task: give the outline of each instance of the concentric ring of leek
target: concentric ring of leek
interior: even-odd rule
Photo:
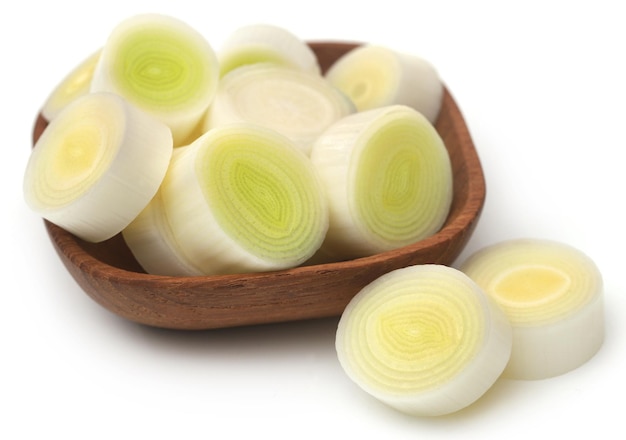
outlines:
[[[232,71],[221,79],[216,96],[205,121],[205,130],[234,122],[249,122],[258,124],[275,130],[291,139],[303,152],[308,153],[314,140],[331,124],[354,111],[353,104],[342,94],[321,77],[297,70],[264,63],[241,67]]]
[[[604,338],[604,322],[601,273],[591,259],[575,248],[555,241],[535,239],[507,240],[487,247],[471,255],[460,268],[479,284],[504,310],[514,329],[514,344],[510,363],[505,373],[508,377],[522,379],[539,379],[562,374],[579,366],[589,359],[599,350]]]
[[[447,217],[452,198],[452,176],[449,158],[441,139],[432,127],[413,112],[409,112],[403,117],[382,116],[362,134],[364,142],[356,146],[350,172],[355,175],[350,179],[348,189],[353,207],[360,224],[367,230],[367,235],[380,242],[380,247],[395,248],[412,243],[431,235],[440,229]]]
[[[340,363],[350,378],[365,391],[389,405],[405,412],[417,415],[439,415],[454,412],[474,402],[494,383],[508,361],[511,343],[511,328],[503,314],[474,282],[458,270],[438,265],[420,265],[392,271],[369,284],[352,299],[342,315],[337,329],[336,348]]]
[[[94,74],[92,90],[118,93],[134,104],[164,121],[172,130],[176,145],[180,144],[200,122],[213,98],[218,85],[219,71],[216,54],[203,36],[185,23],[171,17],[154,14],[144,14],[124,20],[113,30],[103,49],[102,56]]]
[[[182,250],[187,254],[188,260],[209,273],[261,271],[292,267],[306,261],[319,247],[327,230],[328,220],[327,205],[322,195],[317,177],[307,157],[295,148],[287,138],[269,129],[255,125],[240,123],[213,129],[194,142],[174,161],[163,185],[163,196],[173,229]]]
[[[330,216],[329,230],[321,253],[332,259],[356,258],[386,251],[414,243],[437,232],[445,222],[452,202],[453,180],[450,160],[445,145],[433,126],[424,116],[410,107],[397,105],[360,112],[350,115],[337,122],[318,137],[311,150],[311,159],[319,173],[329,202]]]
[[[172,136],[168,127],[128,103],[121,97],[108,93],[89,93],[68,104],[46,128],[37,142],[31,154],[24,178],[24,192],[26,201],[32,209],[46,219],[87,241],[97,242],[107,239],[121,231],[149,202],[156,192],[165,174],[172,152]]]

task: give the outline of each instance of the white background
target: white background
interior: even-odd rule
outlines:
[[[624,438],[623,397],[626,390],[626,287],[624,265],[624,159],[626,118],[625,15],[617,1],[417,1],[347,2],[320,0],[307,3],[268,0],[256,2],[228,1],[77,2],[62,1],[5,3],[0,14],[2,172],[3,229],[2,262],[0,394],[0,439],[63,438],[67,439],[220,438],[340,438],[439,439],[552,438]],[[157,11],[181,18],[204,33],[216,50],[234,28],[257,21],[286,27],[306,40],[351,40],[375,42],[423,56],[434,64],[464,113],[484,167],[489,193],[480,223],[461,259],[484,245],[515,237],[540,237],[563,241],[584,251],[595,260],[604,275],[606,302],[606,342],[598,354],[581,368],[560,377],[532,382],[500,380],[478,403],[454,415],[431,419],[410,418],[385,407],[365,394],[348,380],[337,362],[333,344],[337,319],[260,327],[188,333],[152,329],[129,323],[101,308],[79,289],[56,256],[40,219],[23,204],[21,181],[29,152],[33,120],[47,94],[72,67],[104,42],[113,25],[132,14]]]

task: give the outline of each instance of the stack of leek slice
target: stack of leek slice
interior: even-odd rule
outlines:
[[[426,70],[416,57],[399,56],[404,62],[394,64],[393,75],[374,74],[365,62],[349,63],[350,73],[362,67],[361,79],[387,90],[425,87],[436,91],[410,103],[391,95],[377,108],[359,112],[353,100],[341,88],[322,74],[313,50],[288,30],[271,25],[249,25],[236,30],[217,53],[200,33],[175,17],[145,13],[125,20],[115,27],[102,47],[78,65],[51,94],[41,113],[51,122],[33,149],[26,171],[23,187],[27,203],[41,216],[87,241],[98,242],[121,233],[136,259],[149,274],[190,276],[285,269],[321,259],[326,261],[364,256],[412,243],[435,233],[443,225],[452,201],[452,171],[446,148],[432,124],[433,114],[426,118],[418,106],[428,100],[430,109],[439,107],[441,84],[434,70]]]

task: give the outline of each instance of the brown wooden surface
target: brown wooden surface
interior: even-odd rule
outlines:
[[[435,126],[446,144],[452,161],[454,177],[454,198],[450,214],[443,228],[435,235],[412,245],[377,255],[345,262],[303,267],[276,272],[202,277],[169,277],[145,274],[119,235],[102,243],[94,244],[85,242],[49,222],[44,223],[53,244],[67,269],[85,292],[103,307],[120,316],[145,325],[176,329],[208,329],[339,316],[350,299],[365,285],[389,271],[410,265],[430,263],[451,264],[462,250],[476,225],[485,200],[485,182],[479,159],[461,113],[447,88],[444,92],[442,109]],[[317,56],[324,71],[340,56],[357,45],[352,43],[310,42]],[[33,141],[37,140],[47,124],[40,115],[34,126]]]

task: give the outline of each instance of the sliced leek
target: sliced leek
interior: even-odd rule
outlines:
[[[520,239],[502,242],[482,249],[468,258],[460,268],[479,284],[502,307],[513,327],[513,347],[510,361],[503,375],[515,379],[542,379],[562,374],[577,368],[593,357],[604,341],[604,322],[602,278],[598,268],[590,258],[578,250],[562,243],[536,239]]]
[[[219,76],[219,68],[216,54],[203,36],[184,22],[168,16],[153,14],[143,14],[124,20],[113,29],[104,47],[92,81],[92,91],[107,91],[119,94],[140,108],[158,118],[171,128],[175,146],[185,145],[202,119],[215,94]]]
[[[510,353],[512,340],[510,324],[501,310],[471,279],[456,269],[438,265],[419,265],[388,272],[362,289],[348,304],[339,321],[336,336],[336,350],[340,364],[350,379],[366,392],[395,409],[415,416],[438,416],[455,412],[473,403],[491,387],[506,366]]]
[[[250,122],[262,125],[277,131],[291,139],[303,152],[308,153],[312,144],[322,131],[341,118],[354,112],[354,106],[344,95],[334,88],[321,77],[296,70],[265,63],[246,66],[232,71],[221,79],[218,90],[205,122],[204,131],[234,122]]]
[[[416,242],[437,232],[446,220],[451,204],[453,191],[451,163],[443,141],[434,128],[423,115],[409,107],[397,105],[352,114],[335,123],[318,138],[311,151],[311,159],[321,178],[330,209],[330,222],[328,234],[320,252],[332,259],[356,258],[386,251]]]
[[[440,111],[442,100],[443,86],[436,70],[428,61],[415,55],[403,53],[384,47],[373,45],[364,45],[350,51],[343,56],[332,65],[325,75],[329,82],[342,91],[353,101],[359,111],[396,104],[403,104],[414,108],[424,114],[430,122],[434,123]]]
[[[122,97],[108,93],[90,93],[75,100],[53,119],[36,143],[28,162],[24,178],[24,194],[27,204],[44,218],[87,241],[98,242],[112,237],[129,224],[149,202],[156,192],[166,172],[173,149],[171,133],[167,126],[126,102]]]
[[[269,129],[251,124],[240,123],[213,129],[203,135],[174,157],[161,187],[162,202],[175,240],[184,254],[184,260],[190,262],[205,274],[237,273],[276,270],[297,266],[309,258],[319,248],[328,227],[328,209],[320,188],[320,183],[308,158],[294,147],[289,139]]]
[[[290,67],[314,74],[319,75],[321,71],[315,54],[307,44],[287,29],[277,26],[266,24],[253,24],[236,29],[225,42],[218,54],[219,63],[222,76],[238,67],[256,63],[273,63],[283,66]]]
[[[144,209],[122,232],[123,238],[137,261],[147,273],[159,275],[178,276],[192,276],[203,275],[202,271],[186,260],[184,255],[173,235],[169,220],[162,206],[161,194],[159,190],[152,200]]]
[[[69,73],[55,88],[48,97],[43,106],[41,111],[42,115],[47,121],[51,121],[62,109],[77,98],[89,93],[94,71],[100,56],[101,48],[86,58]]]

